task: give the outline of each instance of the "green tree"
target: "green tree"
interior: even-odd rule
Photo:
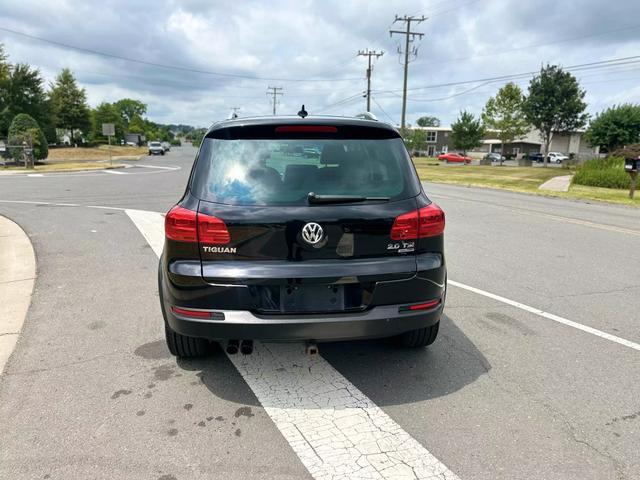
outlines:
[[[485,128],[480,118],[475,119],[474,115],[466,111],[461,111],[460,115],[456,121],[451,126],[452,131],[451,134],[452,141],[456,149],[462,150],[464,154],[471,149],[481,145],[485,132]]]
[[[136,117],[142,118],[147,110],[147,105],[140,101],[128,98],[124,98],[115,102],[114,106],[122,117],[123,123],[127,128],[131,121]]]
[[[424,130],[416,129],[406,128],[402,133],[403,138],[407,148],[411,154],[424,148],[426,140],[426,133]]]
[[[14,117],[22,112],[33,117],[47,135],[53,134],[53,138],[48,137],[50,141],[55,139],[55,133],[52,118],[50,105],[46,97],[40,72],[26,64],[16,64],[9,67],[8,76],[3,83],[0,94],[2,110],[0,112],[0,136],[6,136],[10,125]]]
[[[79,131],[88,135],[91,126],[90,115],[90,111],[87,103],[85,90],[79,87],[72,73],[69,69],[65,68],[59,73],[51,87],[50,96],[56,127],[70,131],[71,141],[73,145],[75,131]]]
[[[418,118],[416,122],[418,126],[423,127],[439,127],[441,124],[440,120],[437,117],[433,116],[425,116]]]
[[[501,142],[501,151],[504,156],[504,145],[526,134],[529,128],[529,125],[523,110],[523,107],[525,99],[520,88],[515,84],[510,82],[503,86],[498,92],[496,96],[489,99],[486,104],[482,115],[482,119],[486,127],[498,130],[498,137]]]
[[[124,128],[122,118],[117,108],[112,104],[107,102],[103,102],[96,107],[91,113],[91,122],[92,126],[91,131],[91,139],[94,141],[106,141],[108,138],[102,135],[102,123],[113,123],[115,127],[115,140],[118,141],[124,138]]]
[[[12,121],[8,130],[8,141],[10,145],[24,145],[33,148],[33,153],[36,160],[46,159],[48,155],[48,148],[47,139],[34,118],[27,114],[22,113],[15,116]],[[9,149],[12,156],[17,162],[21,159],[23,154],[23,149],[19,147],[14,147]]]
[[[144,119],[140,116],[134,116],[128,124],[128,133],[133,133],[146,134],[147,128],[148,128],[146,124]]]
[[[585,134],[585,138],[590,146],[594,147],[598,146],[605,147],[609,153],[618,148],[628,145],[640,142],[640,105],[627,103],[609,108],[599,113],[591,122]]]
[[[584,126],[589,116],[585,112],[586,104],[583,100],[586,92],[580,89],[579,83],[574,76],[555,65],[548,65],[540,70],[540,74],[533,78],[530,83],[527,97],[524,103],[524,111],[528,121],[539,131],[543,139],[545,157],[544,164],[545,168],[548,163],[549,146],[554,132],[567,132],[575,130]]]

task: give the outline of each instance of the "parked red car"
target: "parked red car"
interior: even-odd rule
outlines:
[[[452,152],[452,153],[441,154],[436,157],[440,160],[444,160],[448,163],[463,163],[468,164],[471,162],[471,158],[457,153]]]

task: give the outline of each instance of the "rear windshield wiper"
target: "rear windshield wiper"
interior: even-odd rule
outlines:
[[[369,196],[347,195],[318,195],[311,191],[308,195],[308,200],[310,204],[319,204],[342,203],[373,201],[389,201],[389,197],[379,196]]]

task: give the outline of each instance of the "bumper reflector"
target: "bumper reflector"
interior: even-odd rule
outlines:
[[[439,305],[442,300],[438,298],[427,302],[416,304],[399,307],[399,312],[408,311],[414,311],[431,309]]]
[[[209,319],[213,317],[214,312],[197,310],[190,309],[177,307],[174,306],[170,308],[174,314],[188,317],[199,318],[207,318]]]

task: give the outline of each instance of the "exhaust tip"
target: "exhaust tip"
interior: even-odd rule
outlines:
[[[238,353],[239,347],[239,341],[237,340],[229,340],[226,348],[226,352],[231,355],[236,354]]]
[[[240,347],[240,352],[244,355],[250,355],[253,351],[253,341],[251,340],[243,340]]]

